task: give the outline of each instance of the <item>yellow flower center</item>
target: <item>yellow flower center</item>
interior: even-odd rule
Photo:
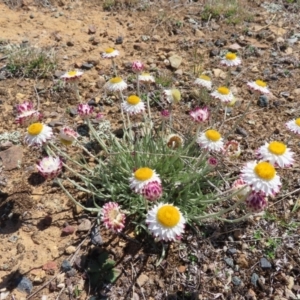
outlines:
[[[135,171],[134,176],[137,180],[141,181],[145,181],[150,179],[153,175],[153,173],[154,173],[152,169],[145,167],[143,168],[139,168],[139,169]]]
[[[113,52],[114,51],[116,51],[112,48],[107,48],[105,51],[105,53],[109,54]]]
[[[268,150],[272,153],[276,155],[280,155],[284,154],[286,150],[286,146],[285,144],[280,142],[274,141],[275,142],[271,142],[268,147]]]
[[[227,60],[235,60],[237,57],[238,56],[234,53],[228,52],[225,57],[226,57]]]
[[[75,70],[71,70],[73,71],[70,71],[66,74],[71,77],[72,77],[77,75],[77,71]]]
[[[204,75],[200,75],[199,78],[207,81],[211,81],[210,77],[206,75],[202,74]]]
[[[297,118],[295,121],[296,125],[299,126],[300,126],[300,118]]]
[[[175,103],[179,102],[181,99],[181,95],[179,90],[177,89],[172,89],[172,96],[174,100]]]
[[[255,82],[258,86],[262,87],[266,87],[267,86],[266,82],[265,82],[261,80],[256,80]]]
[[[267,162],[260,162],[255,166],[254,171],[257,175],[259,177],[264,180],[269,181],[273,179],[275,177],[276,173],[274,166]]]
[[[123,81],[121,77],[115,77],[111,79],[110,78],[110,83],[116,84],[122,82]]]
[[[212,130],[208,130],[205,132],[205,136],[210,140],[216,142],[219,140],[220,140],[221,136],[221,135],[218,131],[214,130],[210,129]]]
[[[144,76],[150,76],[150,73],[145,72],[140,75]]]
[[[43,124],[41,123],[34,123],[30,125],[27,130],[28,132],[28,134],[32,135],[36,135],[40,134],[43,128]]]
[[[171,205],[165,205],[158,209],[157,214],[157,221],[161,224],[166,227],[170,227],[171,228],[177,225],[180,219],[180,214],[177,208]]]
[[[127,98],[127,102],[132,105],[136,105],[141,102],[141,100],[138,96],[134,95],[132,95]]]
[[[180,136],[176,135],[170,137],[167,143],[167,145],[169,148],[176,149],[182,146],[182,140]]]
[[[218,92],[223,95],[228,95],[230,92],[231,91],[227,88],[223,86],[218,88]]]

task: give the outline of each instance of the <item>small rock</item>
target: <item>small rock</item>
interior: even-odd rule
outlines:
[[[238,265],[242,268],[247,268],[249,267],[249,263],[247,258],[245,254],[241,253],[237,259],[236,261]]]
[[[210,58],[211,57],[214,57],[218,55],[219,53],[219,49],[211,49],[209,53]]]
[[[290,95],[290,93],[286,91],[282,92],[281,91],[280,96],[286,97],[284,98],[288,98]]]
[[[95,226],[91,229],[91,233],[90,235],[91,241],[93,245],[98,246],[102,244],[103,244],[102,238],[100,233],[100,229],[99,226]]]
[[[96,29],[95,25],[89,25],[88,30],[88,34],[95,34],[96,33]]]
[[[78,232],[83,231],[89,231],[91,227],[91,221],[88,219],[83,219],[79,225],[77,230]]]
[[[228,266],[232,267],[233,269],[234,267],[234,263],[232,258],[226,257],[225,256],[224,260]]]
[[[8,241],[13,243],[18,242],[16,241],[20,238],[18,236],[14,235],[12,235],[12,236],[8,238]]]
[[[115,43],[116,44],[118,45],[123,43],[123,38],[124,37],[120,36],[116,38]]]
[[[200,38],[206,37],[205,36],[205,35],[201,30],[197,29],[195,29],[194,32],[195,37]]]
[[[20,292],[24,292],[25,293],[30,294],[33,288],[33,284],[32,283],[28,278],[24,277],[21,277],[17,279],[17,288]]]
[[[182,76],[183,74],[183,70],[181,69],[179,69],[175,71],[174,74],[178,76]]]
[[[270,269],[272,266],[270,262],[264,257],[260,259],[260,264],[262,269]]]
[[[224,70],[218,69],[213,69],[214,76],[217,78],[226,79],[227,75],[226,72],[222,71]]]
[[[15,145],[17,146],[13,146],[6,150],[0,152],[0,158],[2,159],[2,163],[4,167],[5,170],[9,171],[17,168],[20,167],[22,161],[23,155],[23,150],[21,146]]]
[[[75,253],[76,249],[77,248],[73,246],[69,246],[65,249],[65,253],[69,255]]]
[[[224,47],[222,46],[226,45],[226,40],[221,39],[217,39],[214,44],[216,45],[214,46],[220,47]]]
[[[233,276],[232,279],[232,283],[236,286],[238,286],[242,284],[242,280],[238,277],[237,276]]]
[[[74,42],[70,40],[66,42],[66,45],[70,47],[74,46]]]
[[[46,271],[56,270],[57,269],[57,265],[56,262],[52,261],[51,261],[47,262],[47,263],[43,265],[42,269]]]
[[[229,248],[227,251],[227,253],[232,255],[237,253],[237,250],[234,248]]]
[[[97,107],[97,103],[96,103],[95,99],[92,99],[88,101],[88,105],[91,106]]]
[[[251,275],[251,282],[256,288],[257,284],[259,278],[258,274],[254,273]]]
[[[74,233],[75,229],[73,226],[67,225],[69,226],[64,227],[62,230],[62,235],[70,235]]]
[[[2,150],[6,150],[14,145],[13,144],[13,143],[9,141],[5,141],[5,142],[0,143],[0,149]]]
[[[269,102],[268,103],[268,99],[266,95],[261,95],[258,100],[257,105],[261,107],[267,107]]]
[[[63,272],[66,272],[71,270],[72,268],[72,267],[69,261],[68,260],[64,260],[61,265],[61,268]]]
[[[238,134],[239,134],[246,137],[247,135],[248,137],[248,134],[246,130],[241,127],[237,127],[235,132]]]
[[[149,279],[149,277],[147,275],[143,274],[142,274],[137,278],[137,282],[140,287],[142,287]]]
[[[93,68],[95,66],[93,64],[85,62],[85,63],[82,64],[81,68],[84,70],[89,70]]]
[[[169,57],[169,59],[171,67],[175,68],[173,69],[178,69],[178,68],[182,62],[182,57],[178,55],[173,55]]]
[[[155,35],[152,37],[152,41],[153,41],[157,42],[161,39],[159,35]]]
[[[69,113],[71,117],[76,117],[74,116],[78,115],[78,113],[77,108],[73,108],[73,107],[69,109]]]
[[[69,277],[74,277],[77,273],[75,269],[73,267],[72,269],[66,272],[66,275]]]

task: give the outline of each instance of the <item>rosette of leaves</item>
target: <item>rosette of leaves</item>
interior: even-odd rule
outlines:
[[[96,286],[100,284],[101,282],[104,283],[114,283],[117,279],[121,273],[121,270],[115,268],[116,262],[112,259],[109,257],[109,253],[105,252],[100,252],[102,253],[98,253],[91,258],[88,264],[87,270],[88,276],[89,274],[89,279],[91,286]]]

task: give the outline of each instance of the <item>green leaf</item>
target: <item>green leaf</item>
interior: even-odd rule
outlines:
[[[108,258],[105,262],[101,267],[102,270],[104,271],[112,269],[115,265],[117,263],[113,260]]]
[[[118,269],[114,268],[112,269],[108,272],[105,274],[104,279],[109,282],[112,283],[114,283],[120,275],[122,271]]]
[[[109,259],[109,255],[108,252],[102,252],[102,254],[101,252],[97,258],[97,260],[100,265],[100,266],[104,265],[107,260]]]

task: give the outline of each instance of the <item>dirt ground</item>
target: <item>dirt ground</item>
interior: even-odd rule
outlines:
[[[24,0],[19,2],[0,1],[0,49],[4,49],[8,44],[44,48],[55,52],[58,63],[51,77],[46,79],[12,76],[5,69],[8,62],[4,50],[0,54],[0,133],[19,131],[22,136],[7,147],[0,142],[0,232],[0,299],[195,299],[209,300],[214,299],[300,299],[300,259],[299,246],[300,226],[299,194],[300,190],[299,169],[299,139],[290,139],[284,123],[299,116],[300,78],[300,4],[294,1],[238,1],[243,10],[236,25],[229,16],[215,15],[204,7],[210,1],[110,1],[106,0],[74,1],[61,0],[54,3]],[[95,109],[103,114],[117,128],[116,113],[118,109],[104,99],[103,84],[111,75],[111,62],[101,58],[100,53],[108,47],[114,47],[121,52],[116,61],[118,72],[130,82],[132,74],[129,68],[134,58],[145,62],[148,69],[171,80],[182,92],[182,103],[174,110],[179,126],[189,118],[188,111],[199,102],[199,91],[192,86],[196,70],[209,72],[217,86],[226,79],[226,72],[220,64],[220,56],[228,50],[237,51],[243,60],[242,67],[235,68],[231,75],[231,87],[238,99],[238,104],[228,116],[229,120],[222,129],[229,130],[238,116],[246,109],[248,99],[254,97],[246,87],[246,82],[260,78],[268,82],[271,94],[265,107],[257,98],[247,114],[231,137],[240,141],[243,151],[240,161],[233,168],[238,170],[245,160],[253,158],[253,150],[270,139],[289,140],[289,145],[296,153],[296,164],[291,170],[282,172],[284,183],[281,194],[271,202],[265,216],[252,218],[239,224],[223,224],[219,222],[207,222],[200,227],[188,228],[181,243],[174,243],[168,246],[166,256],[157,267],[162,251],[161,245],[135,235],[130,226],[123,235],[113,235],[101,227],[103,246],[92,245],[90,237],[91,226],[84,227],[88,219],[94,224],[95,216],[75,208],[55,182],[41,180],[35,169],[35,164],[42,154],[25,146],[22,139],[24,131],[14,123],[16,114],[15,105],[28,99],[39,104],[46,124],[51,123],[57,133],[64,123],[74,127],[81,124],[80,118],[69,113],[78,103],[72,90],[57,87],[59,75],[75,67],[85,70],[78,89],[84,102],[94,100],[98,105]],[[122,273],[113,285],[100,280],[96,288],[90,287],[85,265],[103,248],[116,262]],[[34,285],[27,294],[21,291],[18,281],[23,275]],[[182,63],[176,68],[169,67],[168,58],[175,54],[182,58]],[[73,273],[65,273],[61,267],[64,260],[71,261]]]

